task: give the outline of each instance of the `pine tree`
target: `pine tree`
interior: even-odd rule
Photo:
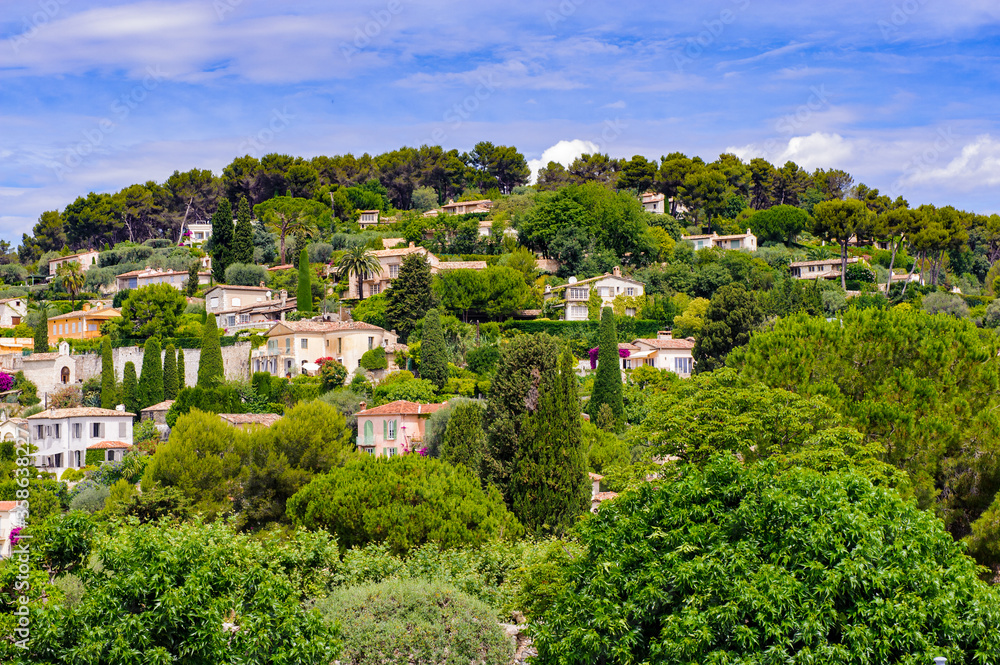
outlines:
[[[185,381],[186,377],[185,370],[185,362],[183,349],[179,348],[177,350],[177,361],[176,365],[177,369],[177,392],[185,388]]]
[[[587,507],[587,465],[580,425],[580,405],[572,355],[564,350],[559,361],[559,372],[548,374],[540,383],[536,409],[528,409],[521,445],[517,452],[511,482],[512,509],[515,515],[525,527],[538,533],[563,533],[571,527]]]
[[[422,254],[412,253],[405,257],[396,278],[385,292],[386,296],[385,316],[388,326],[396,331],[404,344],[416,322],[425,316],[426,312],[433,307],[432,280],[430,265]]]
[[[463,464],[478,477],[482,477],[482,465],[486,448],[486,435],[483,428],[484,408],[480,402],[471,400],[460,402],[453,407],[440,447],[440,458],[454,465]]]
[[[45,353],[49,350],[48,327],[48,311],[47,304],[43,302],[39,306],[39,314],[34,331],[34,342],[33,349],[35,353]]]
[[[234,235],[233,217],[230,202],[225,198],[221,198],[216,211],[212,217],[212,270],[215,281],[219,283],[225,283],[225,270],[232,263]]]
[[[138,381],[134,362],[128,361],[125,365],[123,373],[123,399],[126,410],[134,414],[138,415],[140,411],[138,391]]]
[[[587,412],[596,423],[602,403],[609,405],[613,414],[617,429],[622,429],[624,422],[623,385],[621,375],[617,336],[613,312],[610,307],[604,307],[602,314],[599,336],[599,348],[598,365],[593,392],[587,407]]]
[[[203,329],[203,334],[198,369],[197,386],[203,388],[213,388],[224,382],[224,370],[219,333],[214,315],[208,314]]]
[[[166,346],[163,363],[163,396],[164,400],[171,400],[176,399],[178,390],[177,355],[173,343]]]
[[[163,369],[161,357],[161,348],[158,338],[153,337],[146,340],[144,347],[144,353],[138,388],[138,398],[140,409],[160,403],[164,400],[164,390]]]
[[[420,352],[420,372],[421,378],[431,381],[439,390],[443,389],[448,379],[448,354],[439,314],[436,309],[430,309],[424,319],[423,335]]]
[[[299,253],[297,304],[297,310],[302,313],[310,315],[313,311],[312,301],[311,278],[307,249],[304,245]]]
[[[118,393],[116,381],[116,376],[113,363],[112,349],[109,337],[104,336],[102,343],[102,364],[101,387],[101,407],[105,409],[114,409],[118,402]]]
[[[235,229],[232,251],[232,262],[248,264],[253,263],[253,232],[250,207],[246,196],[241,196],[237,210],[237,221]]]

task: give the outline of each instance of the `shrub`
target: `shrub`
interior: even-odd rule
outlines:
[[[969,313],[969,308],[965,301],[958,295],[939,291],[936,291],[925,296],[922,300],[922,308],[927,312],[931,314],[945,314],[960,318],[967,318]]]
[[[388,365],[384,347],[379,346],[365,352],[361,359],[361,367],[367,370],[371,371],[387,369]],[[346,368],[344,371],[344,378],[346,378]]]
[[[71,499],[70,504],[70,510],[81,510],[90,513],[94,513],[103,509],[106,500],[110,493],[109,488],[104,485],[93,483],[84,488]]]
[[[420,663],[503,665],[510,663],[513,655],[511,642],[497,623],[490,608],[482,602],[446,584],[419,580],[392,580],[376,584],[350,587],[336,591],[318,606],[328,623],[341,626],[344,649],[340,661],[354,665],[413,662]]]
[[[255,264],[234,263],[226,268],[225,273],[226,283],[231,285],[254,286],[258,286],[262,283],[267,284],[268,280],[268,272],[264,266]]]
[[[500,358],[499,349],[495,346],[481,346],[469,350],[466,354],[466,360],[468,369],[477,374],[484,375],[491,375],[495,370]]]

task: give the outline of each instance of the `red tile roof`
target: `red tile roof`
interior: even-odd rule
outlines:
[[[601,502],[616,498],[619,494],[615,492],[605,491],[596,494],[593,498],[594,501]]]
[[[418,403],[402,400],[360,411],[355,415],[360,416],[399,415],[428,415],[436,411],[446,405],[446,403],[434,403],[430,404]]]
[[[90,417],[109,417],[113,416],[118,417],[135,417],[134,413],[109,409],[105,409],[94,407],[75,407],[77,408],[51,409],[43,411],[28,417],[28,420],[55,418]]]
[[[127,449],[132,447],[132,445],[121,441],[103,441],[87,446],[88,450],[97,449]]]
[[[282,418],[280,414],[267,413],[263,414],[219,414],[220,418],[232,425],[236,426],[245,425],[260,425],[269,427]]]
[[[334,322],[314,321],[280,321],[271,332],[274,333],[277,327],[282,326],[294,332],[311,333],[323,333],[344,331],[361,330],[379,331],[384,332],[382,328],[368,323],[357,321]]]
[[[693,338],[688,338],[684,339],[635,339],[634,344],[642,344],[655,349],[670,350],[686,350],[694,348],[695,342]]]
[[[19,501],[0,501],[0,512],[8,512],[18,507]]]
[[[168,411],[173,404],[174,404],[175,400],[166,400],[164,401],[147,407],[142,409],[143,412],[148,411]]]

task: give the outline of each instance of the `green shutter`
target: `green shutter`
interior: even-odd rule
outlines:
[[[387,420],[383,420],[383,438],[385,441],[388,437],[387,430],[388,421]]]

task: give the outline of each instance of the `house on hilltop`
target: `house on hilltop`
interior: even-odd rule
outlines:
[[[562,301],[563,319],[569,321],[588,321],[588,304],[592,289],[596,289],[597,294],[601,297],[602,307],[612,306],[614,299],[619,296],[634,297],[644,296],[644,283],[622,276],[620,267],[615,267],[612,273],[606,273],[602,276],[581,280],[571,277],[569,283],[554,287],[545,287],[544,300],[557,299]],[[626,306],[625,315],[635,317],[638,309],[633,306]]]
[[[430,265],[432,274],[444,271],[461,269],[484,270],[487,266],[486,261],[462,261],[442,262],[428,250],[411,242],[407,248],[376,250],[372,252],[380,264],[382,270],[377,274],[368,273],[362,276],[362,297],[367,298],[382,292],[390,286],[392,282],[398,275],[399,270],[406,257],[411,254],[418,254],[424,257]],[[349,287],[346,293],[348,297],[356,297],[358,293],[358,277],[352,273],[349,277]]]
[[[55,276],[59,267],[64,264],[74,262],[79,264],[82,272],[86,272],[91,267],[97,264],[99,252],[92,250],[89,250],[58,257],[51,259],[48,265],[49,279]]]
[[[399,344],[397,335],[372,324],[354,321],[282,321],[275,324],[268,333],[267,345],[251,352],[251,372],[265,371],[277,376],[295,375],[303,371],[314,372],[319,368],[317,361],[321,358],[334,358],[351,372],[361,366],[361,357],[368,351],[380,347],[385,349],[389,370],[396,369],[396,353],[406,351],[406,346]]]
[[[365,403],[361,403],[361,410],[356,414],[358,421],[357,447],[371,455],[391,457],[418,451],[423,447],[426,420],[433,413],[447,404],[439,403],[425,404],[401,400],[368,409]]]
[[[715,233],[698,235],[681,235],[681,240],[691,242],[696,250],[704,248],[715,248],[731,250],[739,250],[756,251],[757,247],[757,238],[749,228],[745,234],[724,235],[719,235]]]
[[[68,468],[78,469],[87,465],[88,450],[103,450],[98,455],[104,460],[121,459],[114,454],[132,447],[134,414],[128,412],[94,407],[79,407],[63,409],[50,409],[28,417],[30,443],[37,448],[34,454],[35,465],[46,471],[54,472],[58,478]]]

